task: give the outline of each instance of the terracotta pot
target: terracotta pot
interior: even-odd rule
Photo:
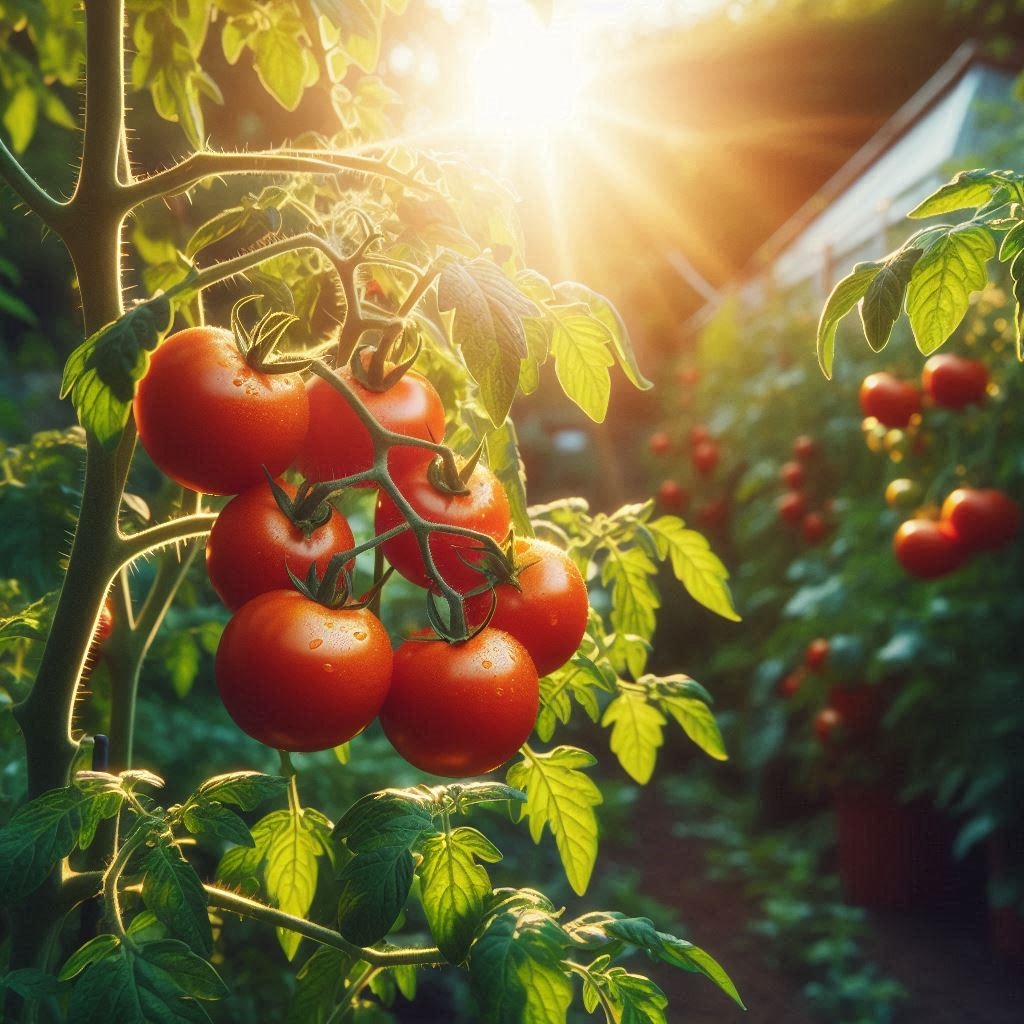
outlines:
[[[833,795],[838,841],[838,868],[845,898],[850,904],[866,907],[943,913],[971,913],[983,890],[982,880],[953,858],[952,847],[956,826],[924,801],[900,802],[891,786],[840,786]]]

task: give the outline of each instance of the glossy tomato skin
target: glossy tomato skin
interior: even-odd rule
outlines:
[[[547,675],[563,665],[575,654],[586,630],[589,612],[589,598],[585,580],[567,553],[554,544],[534,538],[521,538],[515,544],[515,559],[521,568],[517,575],[518,589],[513,584],[502,584],[494,589],[494,611],[488,625],[509,633],[523,645],[529,653],[539,675]],[[492,603],[489,592],[472,599],[467,614],[473,624],[483,620]]]
[[[267,374],[251,368],[242,357],[229,330],[212,327],[194,327],[172,334],[154,352],[147,372],[139,382],[133,406],[141,443],[160,470],[185,487],[208,494],[233,495],[264,480],[264,466],[275,477],[289,467],[306,435],[310,412],[304,384],[299,374]]]
[[[870,374],[864,378],[859,391],[859,400],[861,409],[864,415],[873,417],[886,427],[895,428],[904,428],[909,424],[913,416],[920,413],[922,406],[920,390],[913,384],[884,371]]]
[[[989,376],[985,363],[980,360],[962,357],[949,353],[942,353],[931,356],[925,363],[922,372],[922,385],[925,392],[935,404],[949,409],[960,410],[971,404],[982,403],[986,399]]]
[[[942,505],[940,517],[960,543],[972,551],[996,549],[1008,543],[1019,533],[1021,521],[1021,509],[1019,504],[1002,491],[992,488],[965,488],[957,488],[947,496]]]
[[[296,468],[306,478],[315,481],[338,479],[370,469],[373,465],[374,453],[371,435],[349,404],[331,384],[319,377],[313,377],[307,386],[310,409],[310,427],[296,462]],[[438,443],[445,439],[445,411],[442,399],[429,380],[415,371],[406,371],[395,384],[382,392],[367,388],[356,379],[349,367],[337,372],[382,426],[398,433]],[[430,461],[435,453],[409,445],[395,445],[388,452],[388,468],[393,473],[407,472]]]
[[[244,732],[270,747],[293,751],[311,751],[332,748],[356,736],[375,719],[387,695],[392,673],[393,653],[388,635],[379,620],[369,610],[352,608],[330,609],[293,590],[264,592],[242,606],[230,619],[222,635],[215,658],[215,676],[222,701],[230,716]]]
[[[538,672],[524,647],[508,633],[488,627],[466,641],[452,645],[437,639],[410,639],[399,646],[395,653],[391,687],[379,717],[386,737],[402,757],[420,770],[445,777],[467,777],[491,772],[513,757],[532,732],[539,707]]]
[[[470,529],[488,536],[500,543],[506,539],[511,527],[511,511],[507,497],[496,475],[484,463],[477,463],[466,483],[468,494],[453,494],[440,490],[429,479],[426,466],[395,478],[395,482],[412,508],[428,522]],[[471,566],[481,559],[480,544],[470,537],[435,532],[430,536],[429,547],[439,572],[451,586],[463,593],[485,582],[483,575]],[[428,575],[414,534],[408,529],[380,545],[385,557],[398,573],[419,586],[432,588],[434,584]],[[375,532],[379,535],[404,522],[401,512],[388,495],[381,493],[378,499],[375,517]]]
[[[268,483],[264,481],[232,498],[219,513],[206,543],[206,568],[213,588],[228,609],[236,610],[256,595],[270,590],[287,590],[293,587],[287,569],[304,580],[312,562],[316,562],[319,574],[323,575],[333,554],[354,548],[354,537],[346,519],[334,508],[327,523],[307,535],[293,524],[278,505]],[[295,496],[296,488],[282,480],[277,483],[290,498]]]
[[[900,524],[894,536],[893,545],[897,559],[908,574],[921,579],[934,579],[949,574],[961,566],[967,557],[968,551],[956,538],[946,524],[931,519],[909,519]]]

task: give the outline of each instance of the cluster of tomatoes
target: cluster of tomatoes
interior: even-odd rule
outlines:
[[[882,711],[881,689],[877,686],[836,683],[828,687],[825,705],[816,711],[811,721],[812,734],[823,747],[833,747],[841,737],[847,742],[859,742],[870,736],[879,724]],[[801,663],[782,677],[777,686],[780,695],[788,699],[798,695],[811,675],[827,673],[832,646],[826,637],[818,637],[808,643]]]
[[[818,446],[814,439],[807,435],[800,435],[793,442],[793,458],[780,466],[779,477],[784,487],[784,493],[777,498],[776,507],[780,521],[797,530],[804,541],[809,544],[816,544],[823,540],[830,528],[827,504],[813,505],[809,487],[808,467],[817,455]]]
[[[586,582],[567,554],[555,545],[531,538],[512,539],[508,498],[494,473],[482,462],[470,461],[446,484],[435,460],[445,429],[445,404],[428,379],[406,367],[373,376],[370,354],[336,373],[349,397],[326,377],[258,363],[229,330],[202,326],[174,333],[157,349],[136,393],[134,409],[140,440],[159,470],[188,489],[228,497],[208,537],[205,564],[213,587],[231,613],[216,652],[215,677],[225,708],[242,730],[269,746],[293,752],[333,748],[363,731],[376,718],[396,750],[415,767],[439,775],[459,777],[489,772],[512,757],[533,730],[539,705],[539,677],[563,665],[575,652],[585,631],[589,606]],[[395,571],[424,589],[425,600],[438,601],[439,576],[458,597],[469,634],[453,640],[428,629],[393,646],[387,629],[366,601],[352,600],[347,585],[356,555],[376,546]],[[357,545],[349,524],[329,499],[347,485],[378,488],[373,538]],[[491,575],[495,550],[503,554],[501,576]],[[386,432],[386,446],[367,425],[368,419]],[[387,474],[382,473],[378,448],[386,452]],[[429,447],[401,442],[402,437],[430,442]],[[411,529],[408,510],[417,518],[420,530]]]
[[[977,552],[998,548],[1010,542],[1019,530],[1021,510],[1015,501],[999,489],[961,487],[946,496],[936,517],[919,513],[899,524],[892,541],[896,558],[909,575],[923,579],[935,579],[955,571]],[[885,372],[871,374],[862,381],[859,396],[870,443],[875,442],[895,452],[905,432],[915,436],[927,405],[957,412],[985,403],[991,381],[984,361],[951,354],[931,355],[922,368],[920,385]],[[921,488],[908,478],[900,478],[887,485],[886,502],[893,507],[912,507],[921,498]]]
[[[705,424],[694,424],[688,431],[684,442],[679,442],[666,430],[655,431],[649,438],[648,445],[650,452],[659,459],[668,459],[679,454],[683,456],[699,479],[706,480],[712,478],[721,460],[721,445]],[[657,489],[656,496],[659,507],[668,513],[679,514],[685,512],[691,501],[691,491],[673,475],[662,480]],[[727,496],[719,496],[707,499],[696,508],[695,517],[698,524],[710,528],[722,525],[727,520],[729,507]]]

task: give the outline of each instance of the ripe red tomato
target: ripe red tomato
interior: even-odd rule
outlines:
[[[781,466],[780,471],[780,478],[784,485],[792,490],[800,489],[804,484],[806,475],[803,465],[797,461],[788,461]]]
[[[354,538],[347,520],[334,508],[327,522],[307,535],[292,523],[278,505],[268,483],[264,482],[233,497],[218,515],[206,543],[206,567],[213,588],[229,610],[236,610],[253,597],[266,591],[292,589],[287,569],[303,580],[312,562],[316,562],[321,575],[325,572],[331,556],[354,547]],[[279,484],[289,497],[294,497],[297,488],[280,480]]]
[[[817,443],[810,435],[800,435],[793,441],[793,452],[796,458],[802,462],[806,462],[813,458],[817,451]]]
[[[842,717],[834,707],[824,707],[817,712],[812,723],[814,734],[821,745],[825,746],[832,743],[837,733],[844,725]]]
[[[921,393],[914,384],[899,379],[890,373],[882,371],[870,374],[862,381],[859,392],[860,407],[864,415],[874,417],[883,425],[892,428],[903,428],[907,426],[914,415],[921,412]]]
[[[649,447],[651,452],[657,456],[663,456],[669,453],[672,448],[672,441],[670,435],[664,431],[657,431],[649,437]]]
[[[817,544],[828,534],[828,524],[824,516],[817,512],[808,512],[803,518],[800,525],[802,537],[809,544]]]
[[[798,668],[784,675],[777,685],[777,689],[780,696],[787,699],[794,697],[799,691],[805,681],[806,675],[804,669]]]
[[[804,494],[799,491],[789,491],[776,499],[776,506],[780,519],[791,524],[797,524],[802,521],[806,511],[807,502]]]
[[[194,327],[172,334],[154,352],[147,372],[139,382],[133,406],[140,440],[157,467],[173,480],[196,491],[219,495],[235,494],[264,480],[264,467],[276,477],[290,465],[304,440],[309,422],[308,398],[299,374],[268,374],[251,368],[240,353],[230,332],[217,327]]]
[[[908,574],[921,579],[933,579],[949,574],[961,566],[967,557],[968,551],[957,539],[948,524],[939,521],[918,518],[907,520],[900,524],[894,536],[893,545],[897,559]]]
[[[658,502],[667,512],[681,512],[688,506],[690,496],[688,491],[675,479],[666,479],[658,486],[657,497]]]
[[[713,438],[708,428],[702,424],[696,424],[689,429],[688,433],[688,437],[691,447],[695,447],[700,444]]]
[[[386,697],[391,678],[393,655],[389,638],[381,622],[367,608],[327,608],[292,589],[262,593],[243,605],[227,623],[215,656],[215,674],[220,696],[229,715],[244,732],[268,746],[291,751],[312,751],[334,747],[356,736],[375,719]]]
[[[692,460],[699,473],[706,475],[712,473],[720,458],[720,450],[718,444],[712,440],[703,440],[694,445],[691,454]]]
[[[466,641],[454,645],[438,639],[410,639],[396,649],[391,687],[379,717],[386,736],[405,761],[428,773],[449,777],[473,776],[492,771],[514,756],[533,730],[539,706],[538,673],[525,648],[508,633],[488,627]]]
[[[1021,521],[1021,509],[1019,504],[1002,491],[992,488],[964,488],[956,489],[948,495],[943,503],[940,514],[942,522],[948,525],[954,536],[963,546],[972,551],[998,548],[1010,542],[1019,532]]]
[[[932,355],[925,363],[922,372],[922,385],[926,394],[939,406],[959,410],[970,404],[983,402],[986,398],[989,375],[985,363],[980,360],[962,357],[948,353]]]
[[[825,638],[816,638],[809,643],[805,651],[804,663],[809,670],[814,671],[820,671],[824,666],[828,658],[830,647],[829,641]]]
[[[425,465],[394,480],[414,510],[429,522],[466,528],[489,536],[500,543],[507,537],[511,526],[511,512],[507,497],[497,477],[486,465],[478,462],[466,483],[468,494],[451,494],[438,489],[429,478]],[[483,583],[483,575],[471,566],[481,560],[480,546],[474,539],[436,531],[430,537],[429,548],[438,570],[450,585],[462,593]],[[422,587],[433,587],[434,583],[427,574],[416,538],[410,529],[381,544],[383,554],[399,574]],[[401,512],[388,495],[381,493],[378,499],[375,517],[375,531],[379,535],[404,522]]]
[[[321,481],[337,479],[370,469],[373,464],[374,453],[371,435],[342,395],[324,379],[315,376],[307,385],[310,409],[309,430],[296,460],[296,467],[308,480]],[[439,443],[445,439],[445,409],[441,397],[428,379],[415,371],[407,371],[388,390],[376,391],[361,385],[348,366],[337,373],[352,389],[382,426],[397,433]],[[406,445],[395,445],[388,452],[388,468],[393,473],[410,472],[431,460],[434,454],[424,449]]]
[[[724,526],[728,522],[730,511],[730,503],[728,497],[722,496],[705,501],[696,511],[696,521],[702,527],[712,529]]]
[[[547,675],[567,662],[577,650],[585,632],[589,613],[589,598],[585,580],[567,553],[555,545],[535,538],[522,538],[515,542],[515,557],[519,570],[517,575],[518,589],[513,584],[503,584],[494,589],[494,611],[488,626],[507,632],[524,646],[532,659],[539,675]],[[467,613],[472,623],[481,622],[493,603],[489,592],[472,598]]]

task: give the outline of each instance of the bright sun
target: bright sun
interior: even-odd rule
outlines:
[[[579,104],[588,69],[579,46],[579,33],[572,34],[564,23],[543,24],[529,5],[523,2],[496,4],[489,32],[474,48],[468,67],[466,102],[466,114],[474,134],[496,135],[511,141],[544,140],[566,132],[579,117]]]

